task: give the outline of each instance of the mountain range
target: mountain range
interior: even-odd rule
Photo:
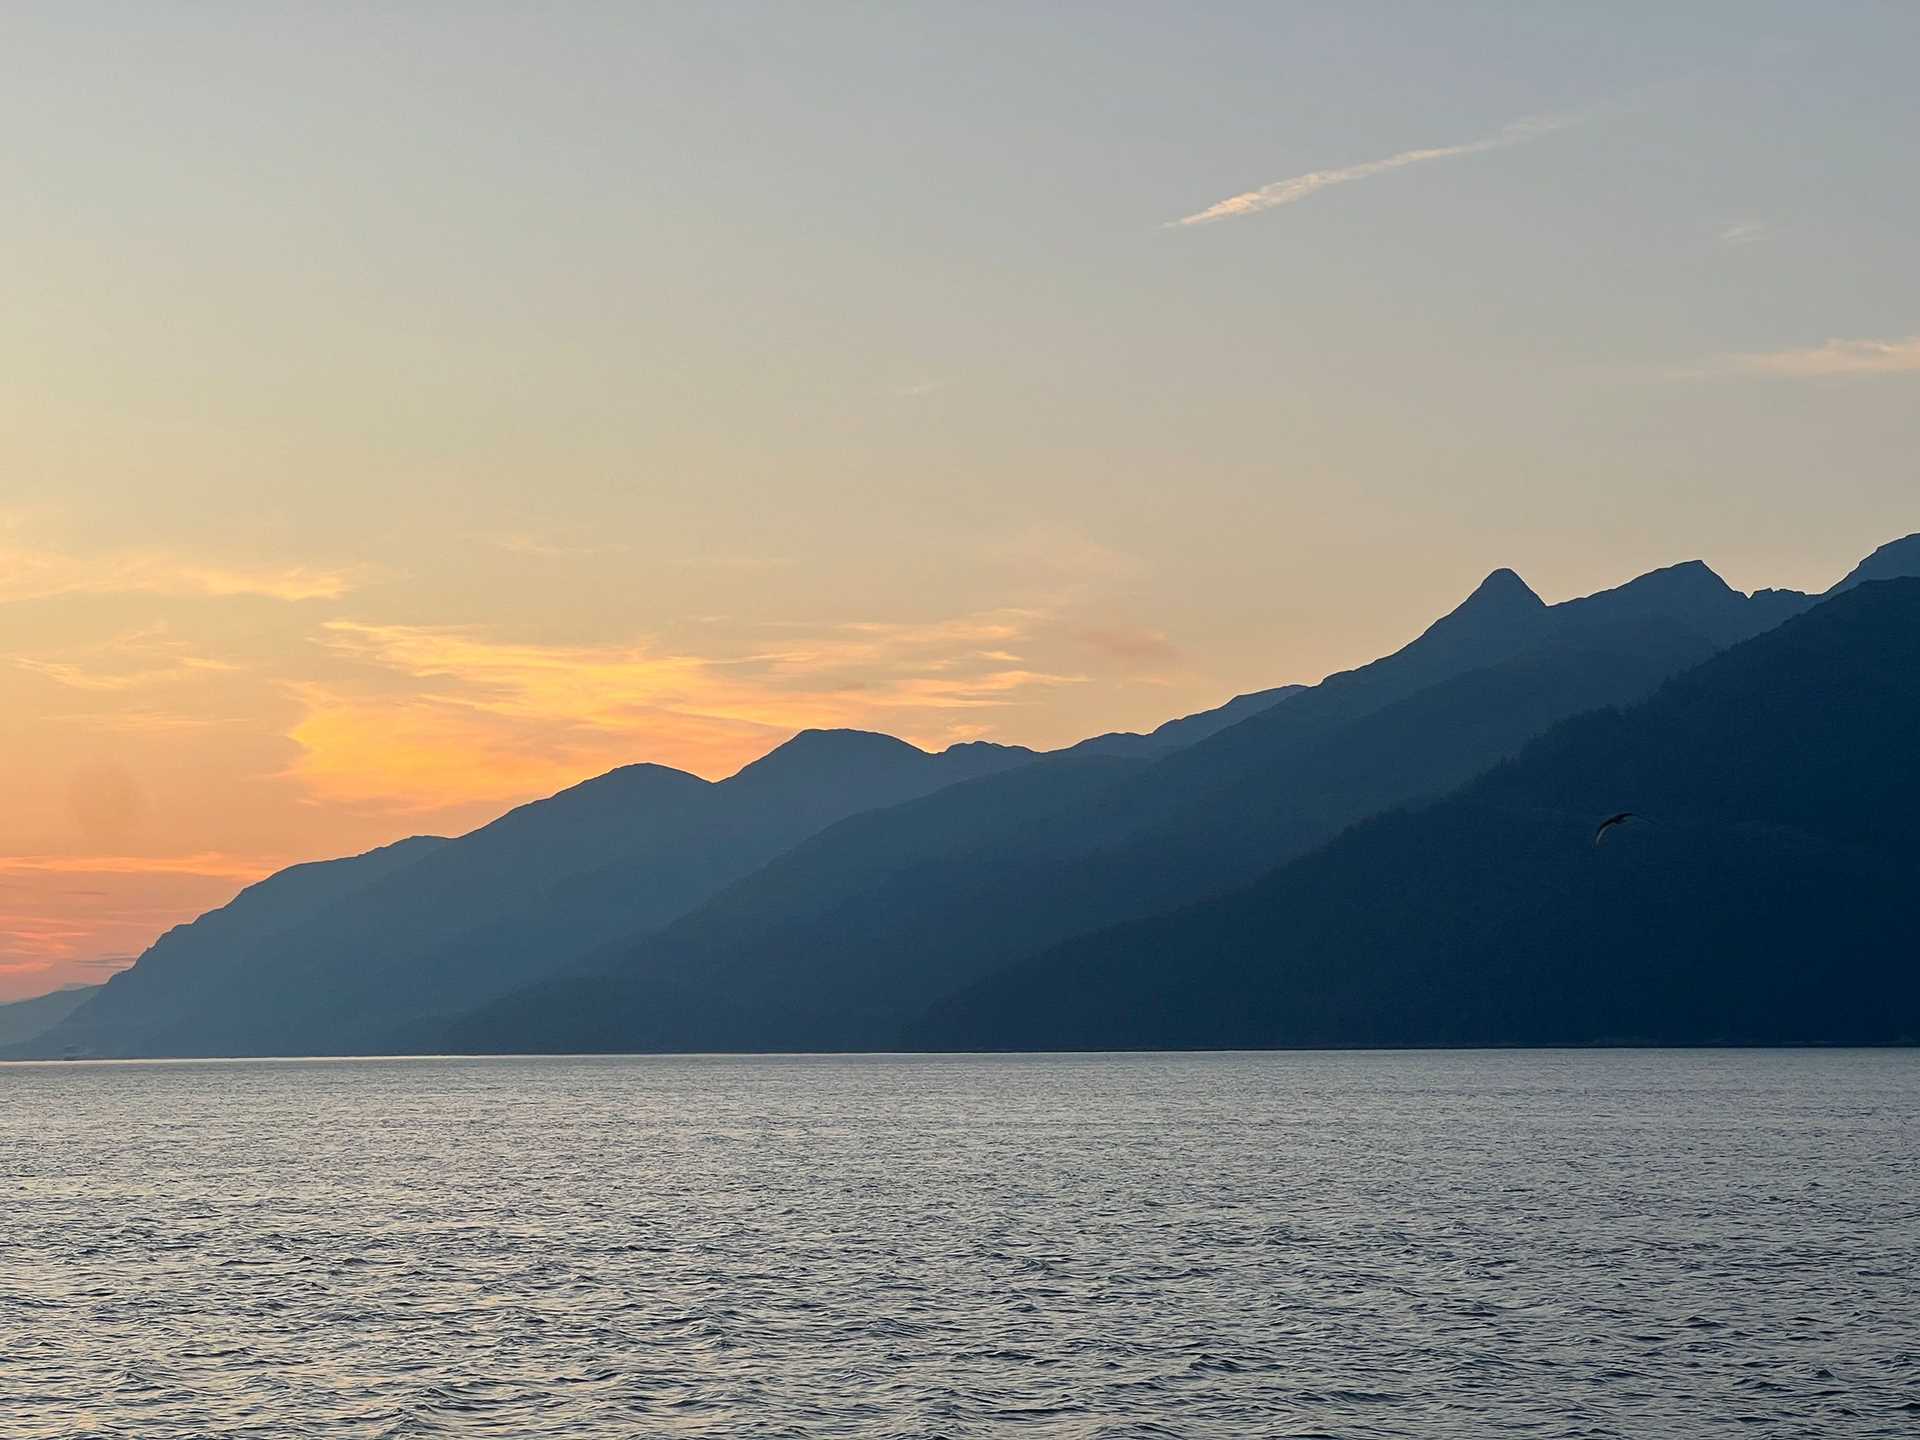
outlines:
[[[1915,852],[1870,822],[1861,795],[1907,796],[1915,775],[1920,581],[1920,535],[1877,550],[1826,595],[1734,590],[1699,561],[1655,571],[1602,593],[1551,605],[1502,569],[1398,652],[1310,687],[1276,686],[1142,734],[1106,734],[1053,753],[974,743],[931,754],[889,737],[850,731],[807,731],[723,782],[634,764],[528,805],[455,840],[421,836],[348,859],[292,867],[157,941],[133,967],[10,1045],[12,1054],[175,1055],[458,1051],[934,1048],[1915,1039],[1899,965]],[[1859,1003],[1817,1003],[1805,965],[1825,934],[1835,992]],[[1652,816],[1591,844],[1592,821],[1622,808]],[[1742,993],[1743,966],[1765,984]]]
[[[1869,582],[1672,680],[1641,706],[1593,711],[1559,725],[1511,760],[1440,802],[1375,818],[1242,891],[1146,921],[1074,939],[946,999],[912,1031],[914,1043],[935,1048],[1251,1048],[1316,1045],[1920,1043],[1920,835],[1910,818],[1920,799],[1920,580]],[[1595,822],[1631,802],[1634,818],[1598,834]]]
[[[899,803],[956,781],[1031,761],[1026,749],[973,743],[930,754],[880,734],[809,731],[718,784],[657,765],[630,765],[522,807],[459,839],[417,837],[350,859],[293,867],[249,888],[229,904],[167,934],[60,1029],[66,1040],[88,1054],[299,1054],[410,1048],[433,1035],[424,1018],[477,1005],[613,940],[656,927],[818,830],[855,811]]]

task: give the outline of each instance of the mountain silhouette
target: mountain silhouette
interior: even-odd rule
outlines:
[[[1240,695],[1218,708],[1169,720],[1149,733],[1112,732],[1089,738],[1057,754],[1078,756],[1105,755],[1132,758],[1151,758],[1194,744],[1307,688],[1293,684]]]
[[[1558,623],[1564,626],[1652,619],[1677,619],[1721,646],[1736,643],[1775,626],[1814,603],[1814,597],[1790,590],[1764,590],[1748,595],[1733,589],[1703,562],[1696,560],[1646,573],[1628,584],[1553,607]]]
[[[1548,607],[1511,571],[1494,571],[1463,603],[1395,654],[1288,697],[1178,752],[1144,761],[1070,753],[833,826],[630,949],[512,995],[449,1029],[443,1043],[460,1049],[633,1048],[857,1048],[879,1044],[939,995],[1067,937],[1191,902],[1241,885],[1372,813],[1460,785],[1566,717],[1597,706],[1635,700],[1732,639],[1767,627],[1786,604],[1739,595],[1701,564],[1662,570],[1596,596]],[[570,1014],[595,1033],[569,1034]]]
[[[1910,577],[1920,573],[1920,533],[1915,533],[1880,546],[1864,559],[1827,593],[1838,594],[1865,582]]]
[[[912,799],[949,783],[1028,762],[1032,751],[969,743],[933,755],[886,736],[847,731],[808,731],[717,784],[658,765],[630,765],[522,807],[458,840],[410,841],[356,859],[296,867],[251,888],[230,905],[168,935],[40,1043],[102,1055],[312,1053],[405,1046],[409,1025],[446,1008],[465,1009],[608,942],[663,923],[822,827],[862,808]]]
[[[342,902],[408,867],[449,842],[437,837],[419,835],[356,856],[292,866],[244,889],[229,903],[164,933],[130,968],[113,976],[47,1036],[38,1037],[46,1053],[58,1053],[67,1045],[87,1053],[173,1053],[165,1047],[147,1051],[148,1044],[166,1047],[210,1005],[217,1005],[220,990],[256,962],[274,954],[282,939]]]
[[[423,836],[353,858],[294,866],[244,890],[232,903],[171,931],[51,1033],[31,1038],[38,1054],[70,1048],[94,1055],[309,1053],[415,1048],[437,1042],[439,1013],[458,1013],[607,944],[652,930],[821,828],[862,810],[908,801],[949,785],[1026,764],[1033,751],[972,741],[931,755],[891,736],[851,730],[808,730],[717,784],[658,765],[629,765],[522,807],[456,841]],[[1208,730],[1214,711],[1161,726],[1155,749]],[[1241,697],[1220,710],[1236,715],[1258,707],[1262,697]]]
[[[1062,944],[938,1004],[910,1039],[933,1048],[1186,1048],[1336,1045],[1879,1043],[1920,1041],[1920,836],[1911,823],[1920,777],[1920,580],[1864,583],[1672,680],[1641,705],[1572,718],[1452,798],[1369,821],[1239,893]],[[1595,821],[1626,806],[1657,820],[1591,844]]]
[[[459,839],[416,838],[359,857],[291,868],[167,936],[65,1018],[10,1053],[127,1055],[339,1053],[449,1049],[864,1048],[891,1044],[961,994],[981,998],[1043,956],[1051,966],[1085,940],[1198,913],[1400,823],[1398,811],[1513,772],[1512,758],[1571,717],[1636,705],[1674,677],[1783,633],[1871,585],[1860,577],[1920,568],[1920,547],[1904,540],[1878,550],[1820,602],[1794,591],[1736,592],[1699,561],[1666,568],[1590,596],[1547,605],[1512,570],[1494,570],[1463,602],[1393,654],[1312,685],[1256,692],[1142,735],[1110,734],[1051,755],[979,743],[930,754],[891,737],[854,731],[807,731],[720,783],[645,763],[622,768],[516,810]],[[1657,814],[1664,796],[1596,795],[1582,826],[1622,809]],[[1604,849],[1634,857],[1689,830],[1662,822]]]
[[[99,986],[75,985],[34,997],[0,1004],[0,1046],[17,1045],[31,1040],[54,1027],[92,996]]]
[[[1499,659],[1537,643],[1552,628],[1549,608],[1515,571],[1503,567],[1493,571],[1453,610],[1433,623],[1410,645],[1393,657],[1393,670],[1410,681],[1427,680]],[[1374,667],[1351,673],[1374,672]]]

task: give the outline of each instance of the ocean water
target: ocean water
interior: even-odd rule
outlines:
[[[674,1436],[1913,1436],[1920,1433],[1920,1053],[1538,1052],[927,1058],[683,1058],[0,1065],[0,1436]]]

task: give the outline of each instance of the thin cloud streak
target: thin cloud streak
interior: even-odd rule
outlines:
[[[121,875],[182,875],[221,879],[257,880],[277,870],[284,861],[232,855],[220,852],[199,852],[194,854],[167,856],[69,855],[22,855],[0,856],[0,874]]]
[[[1310,171],[1236,195],[1168,224],[1170,228],[1195,226],[1257,214],[1278,207],[1297,203],[1322,190],[1431,161],[1456,158],[1515,147],[1573,124],[1571,117],[1527,117],[1509,124],[1492,135],[1460,144],[1411,149],[1380,159],[1330,170]]]
[[[229,901],[238,890],[285,866],[286,858],[199,852],[175,856],[42,854],[0,855],[0,1001],[22,998],[81,975],[94,981],[126,965],[159,934]]]
[[[17,654],[10,657],[14,667],[68,689],[99,694],[117,694],[209,675],[236,673],[242,668],[229,661],[196,652],[192,645],[176,637],[167,622],[162,621],[117,634],[101,642],[50,654]]]
[[[1920,334],[1902,339],[1831,339],[1818,346],[1753,353],[1738,353],[1726,357],[1709,373],[1736,374],[1775,378],[1802,379],[1920,373]]]
[[[203,564],[160,553],[124,553],[85,558],[21,547],[0,546],[0,603],[89,595],[137,594],[169,597],[258,598],[287,602],[340,599],[364,583],[368,575],[366,569],[335,569],[299,564],[280,566],[224,566]]]

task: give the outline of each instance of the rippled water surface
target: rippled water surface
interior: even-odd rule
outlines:
[[[1362,1054],[990,1058],[434,1060],[0,1066],[0,1436],[1055,1436],[1920,1435],[1920,1056],[1909,1053]]]

